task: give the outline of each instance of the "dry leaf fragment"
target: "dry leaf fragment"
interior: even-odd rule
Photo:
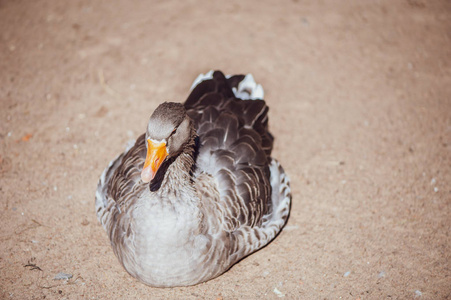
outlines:
[[[29,133],[30,134],[27,134],[20,139],[25,142],[26,142],[30,140],[30,139],[33,135]]]

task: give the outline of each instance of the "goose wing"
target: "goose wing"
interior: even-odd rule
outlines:
[[[205,173],[210,174],[216,183],[219,194],[224,228],[229,231],[233,231],[245,226],[260,226],[263,221],[263,217],[271,211],[271,192],[269,162],[273,143],[273,138],[268,130],[268,120],[267,116],[268,108],[263,100],[242,100],[235,97],[232,89],[245,77],[241,75],[233,76],[227,79],[221,72],[215,72],[210,80],[203,81],[195,87],[185,103],[189,116],[193,119],[199,138],[199,151],[197,159],[198,175]]]
[[[108,227],[113,226],[114,220],[125,212],[127,207],[131,206],[136,196],[145,187],[140,181],[140,172],[145,159],[146,152],[145,139],[144,133],[136,141],[134,145],[112,161],[104,171],[100,178],[96,194],[96,209],[98,217],[104,227]]]

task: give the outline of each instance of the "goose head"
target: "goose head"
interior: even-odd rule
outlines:
[[[172,159],[181,153],[187,143],[191,140],[194,133],[191,119],[188,116],[184,107],[181,103],[165,102],[156,108],[149,120],[146,132],[146,140],[147,154],[143,169],[141,173],[141,178],[144,183],[148,183],[153,179],[160,168],[163,162]]]

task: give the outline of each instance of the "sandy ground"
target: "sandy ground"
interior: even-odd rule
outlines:
[[[236,1],[24,1],[0,1],[0,228],[0,298],[10,299],[275,299],[282,296],[288,299],[450,299],[451,292],[451,2],[418,0],[400,1]],[[94,193],[99,175],[110,160],[125,149],[126,144],[144,131],[148,118],[155,107],[164,100],[183,101],[196,75],[211,69],[220,69],[227,73],[252,73],[264,87],[270,110],[270,127],[276,138],[274,154],[283,164],[292,181],[293,201],[288,225],[272,244],[242,261],[222,276],[194,287],[161,289],[147,287],[128,275],[115,258],[106,235],[97,221],[94,210]],[[68,280],[53,280],[60,271],[74,276]]]

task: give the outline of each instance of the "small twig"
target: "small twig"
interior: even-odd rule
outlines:
[[[31,224],[22,230],[18,232],[15,233],[18,235],[19,235],[25,232],[26,231],[33,229],[40,227],[38,226],[49,227],[44,225],[43,225],[34,219],[31,219],[31,221],[35,224]]]
[[[31,263],[30,262],[29,260],[28,262],[25,266],[24,264],[24,267],[30,267],[30,270],[36,270],[43,271],[40,267],[35,264]]]
[[[40,226],[45,227],[49,227],[40,223],[34,219],[31,219],[31,221]]]
[[[43,286],[39,285],[40,288],[47,289],[51,289],[52,288],[61,286],[63,284],[56,284],[58,285],[47,286]]]
[[[106,82],[104,77],[103,70],[101,69],[98,70],[98,75],[99,81],[102,87],[105,91],[105,92],[114,97],[120,98],[120,94],[118,93],[109,86]]]

